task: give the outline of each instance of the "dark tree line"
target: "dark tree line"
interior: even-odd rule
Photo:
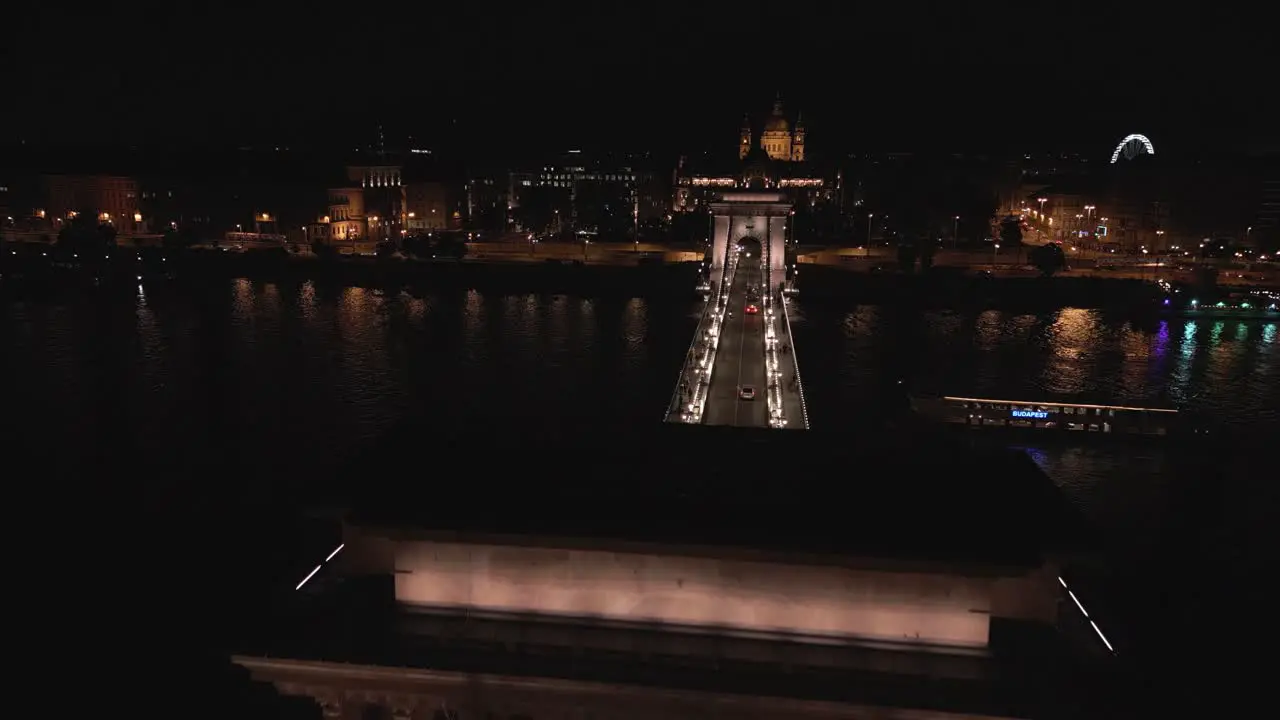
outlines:
[[[99,222],[96,218],[83,214],[67,220],[59,232],[55,247],[60,254],[72,257],[83,263],[102,261],[116,246],[117,231],[111,224]]]
[[[468,252],[464,235],[456,233],[438,233],[427,236],[419,235],[405,237],[401,244],[401,248],[406,255],[419,259],[462,259]],[[389,243],[379,248],[380,252],[385,252],[393,247]]]

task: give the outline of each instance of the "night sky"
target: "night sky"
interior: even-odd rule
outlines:
[[[743,113],[765,114],[780,91],[789,111],[804,110],[812,151],[1091,149],[1132,132],[1145,132],[1163,146],[1200,147],[1221,137],[1243,145],[1275,144],[1279,55],[1262,22],[1224,14],[1222,18],[1090,14],[1058,6],[997,17],[921,8],[871,9],[854,4],[734,3],[721,6],[690,2],[682,4],[580,3],[571,4],[469,3],[466,10],[382,8],[361,15],[354,6],[311,6],[301,18],[273,12],[247,17],[217,6],[162,17],[117,7],[98,16],[20,17],[5,31],[4,88],[23,111],[0,119],[4,140],[111,143],[275,143],[322,147],[368,141],[380,122],[391,135],[413,135],[422,146],[450,144],[493,151],[574,147],[696,151],[733,142]]]

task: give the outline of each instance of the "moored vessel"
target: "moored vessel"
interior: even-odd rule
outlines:
[[[1197,434],[1197,429],[1177,409],[1034,400],[1016,400],[974,397],[911,395],[911,410],[926,420],[977,430],[1025,431],[1031,433],[1053,435],[1066,434],[1130,436],[1160,438],[1172,435]]]
[[[1225,296],[1202,300],[1197,298],[1191,298],[1183,304],[1178,302],[1173,298],[1166,298],[1163,302],[1163,310],[1168,314],[1188,318],[1257,320],[1280,320],[1280,293],[1266,290],[1255,290],[1250,292],[1229,294]]]

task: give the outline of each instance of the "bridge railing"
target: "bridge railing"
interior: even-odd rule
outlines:
[[[803,385],[790,322],[787,297],[783,296],[780,302],[787,346],[794,373],[795,385],[795,391],[799,397],[801,412],[801,420],[804,429],[810,429],[810,425]]]
[[[782,393],[783,392],[781,374],[778,364],[778,338],[777,315],[775,311],[775,291],[773,286],[772,263],[770,248],[771,243],[765,242],[762,249],[763,296],[764,304],[765,340],[761,349],[763,353],[766,376],[766,386],[765,391],[770,428],[782,428],[786,426],[787,420]]]
[[[665,416],[665,421],[692,424],[701,423],[706,402],[728,298],[736,263],[725,267],[720,283],[714,294],[708,296],[685,358]]]
[[[768,290],[765,295],[765,340],[763,349],[767,379],[766,397],[770,428],[784,428],[787,423],[782,383],[782,373],[779,367],[778,348],[779,338],[777,313],[775,311],[775,298],[773,290]]]

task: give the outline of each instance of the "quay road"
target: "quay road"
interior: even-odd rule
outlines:
[[[702,420],[705,425],[770,428],[768,392],[769,388],[765,348],[765,317],[761,295],[762,273],[760,257],[743,256],[738,259],[736,269],[733,273],[726,306],[728,314],[724,321],[717,350]],[[744,386],[755,390],[755,398],[749,400],[740,398],[740,390]],[[753,302],[761,308],[758,314],[748,315],[744,308]],[[748,289],[754,289],[753,300],[748,300]]]

